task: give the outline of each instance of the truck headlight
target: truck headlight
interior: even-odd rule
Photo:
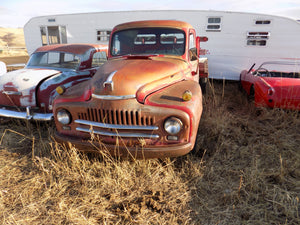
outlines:
[[[66,110],[60,110],[59,112],[58,110],[56,117],[57,115],[57,118],[58,122],[59,122],[64,125],[66,125],[70,123],[71,121],[71,114]]]
[[[165,131],[172,135],[178,134],[180,131],[182,127],[182,121],[180,119],[173,117],[168,118],[165,122],[164,125],[164,127]]]

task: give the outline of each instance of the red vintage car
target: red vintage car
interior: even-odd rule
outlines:
[[[254,69],[255,63],[248,71],[246,70],[242,71],[240,77],[241,85],[250,97],[254,97],[255,105],[258,107],[264,107],[279,108],[296,110],[300,110],[300,61],[274,61],[272,62],[265,62],[259,66],[255,71]]]
[[[108,48],[106,45],[86,44],[61,44],[57,45],[49,45],[38,48],[31,56],[25,68],[18,70],[6,73],[0,76],[0,117],[5,117],[23,119],[43,120],[44,121],[53,119],[52,108],[52,101],[57,96],[56,87],[60,86],[63,88],[67,88],[91,78],[95,74],[97,70],[107,59],[107,52]]]

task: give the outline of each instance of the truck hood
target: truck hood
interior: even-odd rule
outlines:
[[[188,65],[185,61],[175,58],[149,57],[150,58],[143,57],[137,58],[129,58],[125,59],[123,58],[115,60],[111,60],[104,64],[97,72],[91,81],[92,91],[93,94],[103,96],[107,95],[112,96],[135,96],[138,90],[143,95],[162,88],[174,82],[184,79],[187,69],[189,69]]]
[[[35,89],[38,84],[43,80],[51,76],[61,73],[61,72],[56,70],[42,69],[28,69],[24,68],[16,71],[9,72],[0,76],[0,90],[1,100],[0,104],[22,106],[35,106]],[[15,99],[18,95],[18,101],[13,103],[11,99],[9,104],[4,101],[6,95],[6,98]]]

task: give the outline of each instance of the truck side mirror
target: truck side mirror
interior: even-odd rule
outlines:
[[[204,42],[208,41],[208,37],[204,36],[197,36],[196,38],[196,42],[197,54],[199,57],[200,53],[200,42]]]

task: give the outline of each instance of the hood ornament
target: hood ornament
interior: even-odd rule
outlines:
[[[111,73],[103,84],[103,86],[105,89],[105,90],[109,91],[113,91],[113,85],[114,87],[113,82],[113,80],[112,82],[113,77],[117,71],[115,71]]]

